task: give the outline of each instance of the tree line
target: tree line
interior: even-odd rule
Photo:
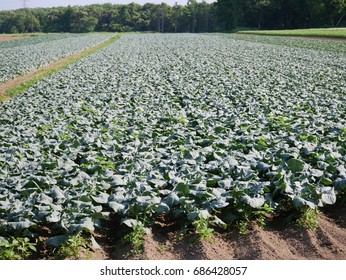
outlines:
[[[239,28],[274,29],[306,28],[315,27],[333,27],[346,25],[346,0],[218,0],[214,3],[200,2],[189,0],[186,5],[177,5],[171,6],[164,3],[158,4],[149,3],[142,5],[131,3],[126,5],[114,4],[99,4],[84,6],[75,6],[46,8],[20,9],[9,11],[0,11],[0,33],[62,32],[128,32],[132,31],[149,32],[218,32],[229,31]]]
[[[230,30],[239,27],[247,27],[259,29],[285,29],[304,28],[335,27],[346,26],[346,0],[218,0],[216,4],[217,6],[217,12],[218,22],[222,24],[222,30]]]
[[[126,5],[116,4],[99,4],[84,6],[74,6],[51,8],[20,9],[11,11],[4,11],[0,12],[0,33],[53,32],[119,32],[141,31],[162,32],[209,32],[217,30],[215,22],[216,9],[215,5],[204,2],[198,2],[195,0],[191,0],[185,5],[177,5],[171,6],[164,3],[160,4],[153,4],[149,3],[142,5],[131,3]]]

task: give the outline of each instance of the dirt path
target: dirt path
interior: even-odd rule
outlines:
[[[346,41],[346,38],[332,37],[327,37],[311,36],[282,36],[285,37],[297,39],[296,38],[304,39],[319,40],[336,41]]]
[[[215,232],[210,240],[200,240],[195,234],[187,234],[179,235],[179,228],[174,224],[166,224],[161,221],[155,223],[150,234],[146,236],[143,247],[143,254],[135,256],[131,254],[131,247],[118,241],[116,236],[113,240],[96,238],[99,243],[104,250],[97,250],[93,255],[93,259],[136,259],[159,260],[277,260],[346,260],[346,208],[336,209],[332,208],[321,214],[318,220],[318,228],[314,231],[299,228],[293,225],[287,225],[283,218],[277,218],[267,224],[264,230],[255,224],[247,235],[241,235],[234,229],[223,232]]]
[[[296,39],[303,39],[318,40],[337,41],[346,41],[346,38],[334,37],[329,37],[311,36],[301,36],[283,35],[273,35],[265,34],[247,33],[237,33],[237,35],[250,36],[265,36],[278,37]]]
[[[284,226],[275,223],[269,224],[264,230],[255,225],[248,235],[240,235],[235,231],[231,231],[227,233],[216,233],[211,240],[200,241],[192,236],[185,237],[180,240],[176,240],[172,234],[165,237],[158,238],[158,234],[155,232],[147,237],[144,244],[144,259],[205,259],[212,260],[235,259],[240,260],[245,259],[258,260],[292,260],[315,259],[337,260],[346,259],[346,233],[345,229],[338,227],[333,221],[326,217],[322,216],[319,220],[319,228],[314,232],[294,227]]]
[[[20,39],[28,38],[30,36],[0,36],[0,42],[3,41],[17,40]]]

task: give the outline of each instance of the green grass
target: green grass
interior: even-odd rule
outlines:
[[[251,30],[239,31],[236,33],[241,34],[252,34],[261,35],[282,36],[308,36],[319,37],[340,38],[346,38],[346,28],[322,28],[320,29],[304,29],[282,30]]]
[[[55,258],[58,259],[76,259],[76,260],[81,258],[81,254],[83,251],[87,258],[88,259],[92,258],[91,257],[91,252],[88,247],[87,241],[81,234],[79,234],[71,236],[60,246],[55,254]]]
[[[59,71],[89,55],[109,45],[118,39],[121,35],[117,35],[99,44],[76,55],[72,55],[70,59],[60,64],[53,68],[48,69],[42,68],[37,70],[38,75],[31,79],[22,83],[18,86],[8,89],[4,94],[0,94],[0,103],[4,102],[14,96],[23,92],[41,80]]]

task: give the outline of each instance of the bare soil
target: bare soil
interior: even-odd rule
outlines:
[[[262,228],[254,224],[247,235],[240,235],[236,229],[224,231],[215,231],[211,239],[201,240],[193,233],[181,234],[177,225],[170,222],[158,221],[153,225],[151,233],[145,237],[142,254],[136,255],[131,253],[132,247],[116,240],[124,229],[120,229],[118,237],[114,235],[111,241],[101,237],[94,237],[103,249],[94,251],[91,258],[100,260],[111,259],[133,259],[156,260],[346,260],[346,207],[339,208],[331,207],[319,215],[318,222],[318,228],[314,231],[300,228],[294,225],[288,225],[283,217],[275,218]]]
[[[346,41],[346,38],[334,37],[330,37],[312,36],[299,36],[281,35],[267,35],[246,33],[237,33],[237,35],[252,36],[256,35],[257,36],[264,36],[281,37],[285,37],[295,39],[302,39],[319,40],[336,41]]]
[[[346,41],[346,38],[334,37],[327,37],[311,36],[288,36],[286,37],[293,38],[308,39],[315,40],[319,40],[336,41]]]
[[[29,36],[0,36],[0,41],[6,41],[15,40],[27,38]]]

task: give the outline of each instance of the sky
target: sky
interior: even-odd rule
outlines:
[[[164,2],[170,5],[174,5],[176,1],[179,4],[186,4],[188,0],[0,0],[0,10],[11,10],[25,7],[24,6],[24,1],[27,8],[44,7],[52,7],[74,5],[79,5],[100,4],[104,3],[121,4],[127,4],[133,2],[140,4],[149,3],[156,3],[158,4]],[[206,0],[206,2],[211,3],[217,0]],[[203,0],[198,0],[196,1],[200,2]]]

